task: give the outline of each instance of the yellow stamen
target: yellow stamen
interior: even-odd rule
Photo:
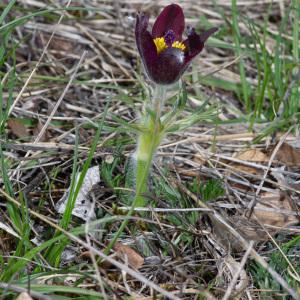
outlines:
[[[172,43],[172,47],[174,48],[178,48],[183,51],[184,51],[186,47],[182,42],[176,41]]]
[[[165,41],[164,37],[158,37],[160,38],[155,38],[154,40],[155,46],[156,44],[157,52],[158,54],[167,48],[167,45]]]
[[[165,38],[163,37],[158,37],[160,38],[156,38],[153,40],[157,49],[157,53],[159,54],[160,53],[166,49],[168,48],[167,43],[166,45]],[[186,47],[183,43],[179,41],[174,41],[176,42],[173,42],[171,47],[180,49],[180,50],[184,51]]]

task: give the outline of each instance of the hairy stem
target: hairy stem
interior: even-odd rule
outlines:
[[[147,193],[147,182],[154,155],[163,137],[163,129],[160,120],[161,114],[166,96],[166,87],[161,85],[156,85],[151,103],[150,112],[146,110],[145,114],[141,119],[141,124],[144,128],[143,132],[138,136],[137,147],[134,157],[136,164],[135,176],[136,180],[135,185],[135,196],[130,209],[114,237],[105,250],[105,253],[108,254],[115,244],[127,225],[131,216],[132,216],[136,207],[142,207],[146,205],[146,201],[142,194]]]

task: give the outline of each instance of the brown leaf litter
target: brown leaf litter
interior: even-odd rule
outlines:
[[[15,135],[19,138],[23,138],[27,136],[28,136],[29,132],[27,127],[24,125],[22,121],[15,119],[9,119],[7,122],[9,128],[12,132]]]
[[[126,245],[119,242],[115,244],[114,249],[116,251],[117,257],[121,259],[131,267],[134,269],[140,269],[144,262],[144,258],[134,250],[130,247]]]
[[[49,204],[55,190],[45,189],[48,184],[45,179],[50,180],[49,187],[59,181],[63,187],[68,187],[75,144],[75,128],[79,128],[80,142],[78,149],[80,161],[84,160],[94,136],[94,129],[82,125],[97,121],[102,115],[107,97],[111,100],[110,112],[127,121],[135,119],[132,108],[121,102],[119,95],[111,86],[119,88],[138,105],[140,84],[135,72],[141,73],[136,62],[136,51],[134,43],[134,17],[137,10],[147,10],[153,17],[165,3],[122,2],[110,1],[88,1],[87,5],[93,9],[88,12],[88,18],[73,18],[73,12],[65,11],[65,17],[59,25],[44,17],[33,18],[17,29],[16,41],[22,41],[17,51],[17,73],[20,80],[13,97],[18,95],[39,58],[51,34],[55,32],[49,47],[36,72],[16,104],[12,114],[14,118],[30,117],[37,125],[35,129],[17,124],[9,124],[8,132],[19,138],[38,134],[45,123],[66,84],[63,80],[70,75],[83,50],[88,48],[88,55],[78,74],[76,82],[71,86],[54,116],[45,136],[39,143],[5,142],[6,151],[10,151],[15,163],[24,160],[18,176],[12,176],[13,182],[20,182],[30,189],[40,190],[45,204],[38,212],[49,214],[53,217],[58,214]],[[251,144],[256,132],[260,132],[264,125],[255,124],[253,133],[249,132],[247,124],[219,125],[215,128],[210,124],[197,124],[181,134],[168,136],[168,144],[161,148],[165,161],[171,157],[173,165],[169,169],[174,170],[179,181],[185,184],[197,176],[202,183],[211,178],[224,182],[225,195],[207,202],[211,212],[217,212],[246,239],[265,242],[268,238],[266,230],[273,236],[278,232],[284,233],[286,229],[295,234],[297,228],[289,227],[297,221],[297,176],[290,177],[290,173],[299,166],[299,150],[283,142],[277,153],[260,192],[255,193],[268,167],[270,156],[276,145],[267,148],[264,141],[245,150]],[[152,224],[153,238],[152,248],[158,257],[164,249],[166,253],[166,264],[157,266],[164,276],[157,276],[155,272],[146,273],[150,281],[166,287],[181,297],[193,297],[184,294],[188,287],[199,287],[199,281],[205,290],[216,278],[220,284],[212,284],[211,292],[220,296],[239,268],[240,250],[244,249],[226,226],[212,221],[210,227],[202,222],[202,211],[196,223],[184,227],[187,232],[170,222],[165,215],[156,217],[159,224]],[[240,82],[237,59],[230,49],[212,48],[203,55],[193,67],[193,78],[199,72],[204,76],[218,70],[217,77],[235,84]],[[221,116],[225,121],[240,116],[240,106],[232,92],[201,85],[199,81],[191,82],[187,79],[188,97],[193,97],[197,89],[201,90],[201,96],[212,96],[211,101],[217,103],[225,103]],[[180,1],[188,18],[187,22],[193,26],[198,24],[198,16],[203,13],[216,26],[225,22],[208,1],[200,1],[198,6],[191,1]],[[148,258],[138,247],[132,248],[123,241],[114,249],[119,260],[142,272],[143,257]],[[152,288],[139,289],[141,285],[128,281],[129,288],[119,280],[119,272],[115,281],[106,284],[118,294],[133,296],[136,290],[145,298],[162,297],[153,293]],[[261,12],[269,6],[269,1],[261,1],[254,6],[238,0],[239,11],[256,21],[261,20]],[[233,299],[239,299],[235,292],[248,299],[243,291],[246,287],[253,297],[253,281],[244,268],[233,290]],[[112,203],[120,204],[113,193],[108,196],[104,193],[97,198],[97,206],[112,215]],[[18,1],[20,8],[26,3],[26,10],[39,10],[53,5],[52,1]],[[177,281],[182,275],[178,270],[178,265],[182,263],[169,248],[174,248],[183,258],[190,257],[190,266],[183,270],[187,273],[182,282]],[[185,243],[175,244],[176,240],[186,233],[192,233],[193,240],[190,245]],[[277,41],[269,34],[266,38],[266,45],[272,50]],[[230,15],[230,1],[220,1],[221,9]],[[102,158],[107,149],[100,145],[95,156],[95,161]],[[170,207],[170,200],[158,198],[156,206]],[[280,16],[279,4],[273,1],[271,15]],[[13,13],[14,20],[22,15],[22,9],[16,9]],[[178,212],[180,222],[187,222],[185,213]],[[255,75],[247,78],[251,84],[258,84]],[[56,177],[55,169],[50,164],[57,161],[59,173]],[[34,155],[24,158],[23,152],[30,150]],[[60,199],[64,191],[60,190],[53,200]],[[109,230],[103,235],[110,238],[115,232]],[[35,155],[47,155],[49,159],[37,159]],[[43,179],[34,181],[42,171],[45,173]],[[267,30],[277,30],[277,25],[272,23]],[[244,33],[248,32],[242,21],[239,25]],[[124,151],[126,157],[133,146],[129,145]],[[199,152],[197,146],[201,146],[207,153]],[[4,90],[4,103],[9,94]],[[166,240],[170,242],[170,247],[165,246]],[[211,251],[206,250],[210,241]],[[101,179],[101,188],[106,186]],[[198,208],[196,200],[192,206]],[[42,164],[49,164],[47,170]],[[222,66],[232,63],[229,68]],[[103,138],[108,134],[104,129]],[[197,285],[191,282],[194,277]],[[291,185],[296,190],[291,192]],[[160,227],[166,222],[167,227]],[[125,138],[117,133],[117,137]]]
[[[256,241],[264,241],[268,240],[268,236],[265,231],[273,235],[287,228],[292,225],[299,223],[298,209],[293,200],[287,191],[281,190],[276,186],[276,181],[273,187],[269,186],[268,191],[262,191],[259,195],[253,194],[249,194],[249,189],[240,184],[232,184],[232,187],[236,188],[241,192],[246,194],[248,198],[252,199],[248,206],[243,209],[238,209],[234,215],[230,216],[223,215],[228,221],[244,238]],[[258,168],[259,165],[268,165],[272,151],[269,149],[265,151],[259,149],[251,148],[236,153],[231,157],[235,158],[234,162],[228,164],[228,171],[226,171],[226,176],[234,176],[237,172],[241,172],[241,176],[247,176],[250,185],[260,181],[265,169]],[[283,143],[276,155],[273,164],[279,163],[296,166],[298,161],[300,162],[300,151],[296,149],[287,143]],[[217,238],[226,249],[230,249],[242,251],[235,239],[230,233],[226,233],[222,224],[214,223],[214,231]],[[235,162],[236,159],[242,162]],[[251,163],[254,163],[252,167]]]
[[[283,142],[278,151],[276,152],[275,159],[279,162],[289,167],[295,168],[299,168],[300,166],[300,150],[287,143]],[[272,153],[274,149],[275,149],[277,145],[273,145],[275,146],[269,148],[269,153]]]

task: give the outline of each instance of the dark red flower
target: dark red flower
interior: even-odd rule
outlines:
[[[201,52],[205,42],[218,28],[212,28],[199,35],[196,33],[194,28],[188,28],[187,33],[187,39],[182,42],[182,36],[185,26],[184,15],[180,5],[172,4],[165,7],[156,20],[150,33],[147,29],[149,21],[149,17],[143,13],[139,13],[137,16],[135,32],[137,47],[149,78],[155,83],[165,85],[176,82],[182,75],[189,65],[193,58]]]

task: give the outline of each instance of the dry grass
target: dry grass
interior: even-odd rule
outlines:
[[[298,111],[281,127],[274,121],[283,122],[282,102],[278,104],[272,101],[273,90],[267,96],[262,108],[268,111],[276,108],[276,118],[253,119],[241,97],[240,87],[243,83],[239,69],[240,60],[244,61],[247,83],[253,91],[260,88],[261,83],[255,60],[247,51],[254,49],[249,28],[243,20],[248,18],[261,26],[257,35],[264,36],[266,53],[273,56],[280,29],[280,23],[289,9],[289,1],[237,1],[240,34],[250,39],[241,46],[241,56],[233,49],[231,1],[196,1],[191,0],[179,1],[185,12],[187,25],[199,26],[199,16],[205,16],[201,23],[220,26],[221,33],[209,41],[208,46],[185,75],[190,107],[194,110],[207,100],[220,107],[218,122],[198,124],[182,132],[168,135],[159,149],[150,182],[149,204],[142,218],[136,213],[120,240],[121,244],[130,246],[131,251],[126,248],[121,255],[117,248],[106,256],[103,250],[118,228],[129,205],[130,188],[127,183],[128,158],[135,148],[134,134],[130,133],[127,126],[137,119],[137,114],[147,90],[142,83],[144,79],[134,42],[134,17],[138,10],[148,11],[154,17],[168,1],[95,1],[50,1],[20,0],[6,18],[7,22],[41,9],[79,6],[80,10],[57,10],[32,18],[12,31],[7,46],[10,50],[17,43],[15,56],[11,55],[0,68],[4,107],[8,113],[0,138],[2,153],[0,188],[0,285],[5,299],[12,299],[30,285],[32,299],[61,299],[57,295],[80,299],[107,299],[193,299],[299,299],[299,199],[299,179],[300,159],[298,131]],[[65,225],[57,209],[57,203],[69,188],[76,169],[82,171],[82,166],[89,160],[90,150],[100,125],[102,129],[90,165],[100,167],[100,179],[90,192],[86,222],[74,216]],[[293,25],[288,25],[282,36],[286,43],[293,41]],[[298,83],[297,79],[288,81],[284,100],[288,98]],[[10,92],[10,76],[14,71],[14,57],[16,81]],[[18,214],[25,230],[21,230],[12,216]],[[60,259],[54,252],[59,242],[63,247]],[[28,261],[17,269],[17,263],[23,258]],[[144,260],[142,265],[131,265],[139,259]],[[46,247],[33,254],[34,249],[41,245]],[[287,52],[282,59],[288,59],[293,55]],[[58,238],[52,244],[46,245],[53,237]],[[9,4],[5,0],[1,10]]]

